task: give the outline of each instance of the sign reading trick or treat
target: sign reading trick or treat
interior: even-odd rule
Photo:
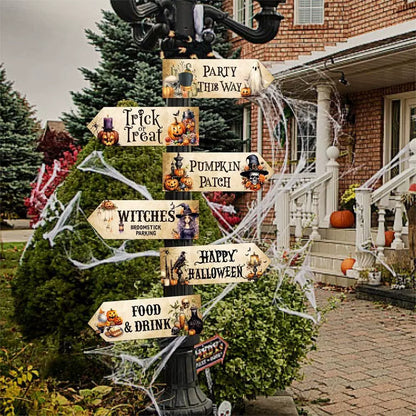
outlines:
[[[201,302],[200,295],[186,295],[173,297],[103,302],[88,323],[103,339],[109,342],[166,337],[201,334],[203,326],[202,316],[200,312]]]
[[[197,146],[199,143],[199,109],[196,107],[104,107],[94,118],[88,125],[89,129],[100,142],[106,146],[112,146],[116,145],[125,146]]]
[[[105,239],[197,239],[199,232],[199,201],[194,201],[180,200],[176,201],[162,200],[104,200],[90,216],[88,220],[95,230]]]
[[[259,191],[272,174],[272,169],[258,153],[201,153],[193,152],[191,153],[163,153],[163,173],[164,181],[163,185],[165,191],[199,191],[203,192],[212,191]]]

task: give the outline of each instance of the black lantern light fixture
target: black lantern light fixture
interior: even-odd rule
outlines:
[[[207,4],[197,4],[196,0],[111,0],[112,6],[118,16],[132,25],[134,41],[143,49],[149,50],[155,47],[159,38],[161,42],[161,49],[164,57],[184,58],[193,57],[203,58],[208,57],[213,57],[211,46],[215,38],[213,30],[214,23],[220,23],[249,42],[257,44],[265,44],[276,36],[283,16],[276,11],[276,7],[281,3],[285,3],[286,0],[257,0],[261,8],[260,12],[253,17],[257,22],[257,29],[252,29],[232,19],[227,13]]]
[[[340,77],[338,81],[343,85],[345,86],[349,86],[350,85],[348,81],[345,76],[344,72],[339,70],[333,70],[329,68],[328,69],[327,63],[329,60],[332,65],[335,63],[333,57],[331,57],[325,61],[324,64],[324,68],[329,72],[336,73],[340,74]]]

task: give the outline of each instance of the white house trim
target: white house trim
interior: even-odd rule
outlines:
[[[300,56],[297,60],[288,61],[276,64],[271,62],[268,66],[273,75],[279,75],[280,73],[292,70],[297,67],[301,67],[297,72],[309,72],[312,68],[321,70],[323,66],[322,59],[344,52],[350,49],[386,39],[393,38],[400,35],[415,31],[416,25],[416,19],[402,23],[353,37],[349,38],[346,42],[341,42],[334,46],[325,47],[325,50],[312,52],[312,54]],[[401,42],[394,43],[395,51],[403,42],[403,47],[407,47],[411,44],[416,44],[416,36],[411,39],[406,39]],[[371,49],[353,54],[348,56],[349,60],[354,56],[358,60],[361,54],[366,54],[375,50]],[[376,48],[379,54],[382,49],[384,52],[394,46],[389,44]],[[316,66],[302,67],[302,65],[310,64],[315,61],[319,61]],[[337,63],[341,61],[337,59]]]

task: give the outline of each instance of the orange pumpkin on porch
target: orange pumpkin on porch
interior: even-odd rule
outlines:
[[[345,258],[341,264],[341,270],[344,275],[346,275],[347,270],[352,269],[354,264],[356,260],[352,258]]]
[[[386,231],[385,232],[385,247],[390,247],[394,239],[394,235],[395,235],[394,231],[390,230]]]
[[[330,219],[330,223],[332,227],[337,228],[349,228],[353,226],[354,222],[354,216],[352,212],[348,210],[339,210],[341,211],[336,211],[331,214]]]

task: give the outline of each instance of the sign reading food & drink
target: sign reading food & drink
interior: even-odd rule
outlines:
[[[201,334],[203,327],[203,323],[199,310],[201,306],[200,295],[185,295],[183,296],[146,299],[140,299],[109,302],[103,302],[88,323],[103,339],[109,342],[166,337]]]

